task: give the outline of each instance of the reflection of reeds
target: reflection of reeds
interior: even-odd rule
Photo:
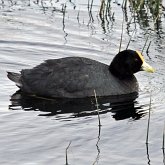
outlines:
[[[147,142],[146,144],[146,148],[147,154],[146,152],[147,155],[147,157],[148,163],[146,164],[151,165],[150,162],[151,162],[149,152],[149,146]]]
[[[111,16],[112,19],[112,17],[110,12],[111,10],[111,0],[101,0],[100,10],[99,11],[99,15],[101,19],[105,18],[108,19],[106,18]]]
[[[146,40],[142,49],[141,53],[143,53],[144,49],[145,48],[147,43],[150,36],[150,32]],[[148,48],[149,50],[149,47]]]
[[[165,145],[165,124],[164,122],[163,135],[163,140],[162,145],[162,149],[165,149],[164,147]]]
[[[138,19],[139,23],[143,24],[144,27],[149,26],[149,21],[152,16],[154,24],[158,22],[160,22],[162,10],[164,8],[162,4],[162,0],[123,0],[122,8],[126,10],[127,8],[127,4],[129,3],[130,8],[131,6],[131,11],[133,15],[133,17],[136,17]],[[101,3],[99,13],[101,20],[105,19],[109,14],[110,16],[111,6],[111,0],[101,0]]]
[[[128,0],[123,0],[122,8],[125,9],[126,9],[127,3]]]
[[[135,32],[135,28],[134,31],[132,33],[132,35],[131,35],[127,45],[126,50],[127,50],[130,44],[132,38]]]
[[[150,18],[152,16],[154,24],[161,20],[160,16],[162,12],[162,0],[129,0],[130,5],[133,11],[135,12],[137,17],[139,21],[141,21],[142,24],[143,22],[143,26],[149,26],[149,21],[148,21]]]
[[[123,13],[123,18],[122,25],[122,29],[120,41],[119,48],[119,53],[121,50],[121,48],[123,37],[124,24],[124,11]]]
[[[159,17],[161,11],[162,1],[163,0],[149,0],[148,3],[148,5],[150,9],[150,11],[153,16],[154,20],[157,20]]]
[[[98,124],[99,128],[98,139],[96,145],[98,153],[94,162],[92,165],[96,165],[94,164],[98,163],[100,154],[100,149],[98,143],[99,145],[100,137],[101,127],[101,123],[99,111],[99,106],[96,93],[95,89],[94,88],[94,93],[96,105],[98,115],[99,125]]]
[[[165,124],[164,122],[163,135],[162,147],[163,153],[163,162],[165,165]]]
[[[109,33],[109,30],[112,29],[114,20],[114,12],[112,12],[111,7],[111,0],[101,0],[101,2],[99,10],[99,17],[101,21],[101,25],[104,33],[108,33],[107,32]],[[109,26],[110,24],[110,22],[112,22],[111,27]]]
[[[148,53],[149,55],[149,49],[152,41],[150,41],[147,48],[146,52],[149,57]]]
[[[88,0],[88,9],[89,19],[89,23],[88,24],[92,23],[94,20],[92,13],[93,4],[93,0],[91,0],[91,2],[90,4],[90,0]]]
[[[146,144],[148,144],[149,134],[150,123],[150,119],[151,105],[151,92],[150,94],[150,98],[149,109],[148,120],[147,131],[146,140]]]

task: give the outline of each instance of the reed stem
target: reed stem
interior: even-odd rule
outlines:
[[[68,150],[71,144],[71,141],[70,141],[67,147],[65,153],[66,151],[66,165],[69,165],[68,160]]]
[[[99,127],[101,126],[101,123],[99,111],[99,107],[96,93],[95,89],[94,88],[94,93],[95,99],[97,110],[98,115]]]

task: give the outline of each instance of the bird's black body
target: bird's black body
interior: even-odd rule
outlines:
[[[142,63],[138,56],[134,61],[134,51],[130,61],[129,55],[130,57],[129,49],[126,53],[122,58],[115,59],[115,57],[110,66],[91,59],[80,57],[70,57],[58,59],[54,59],[48,60],[41,64],[31,69],[26,69],[22,70],[20,74],[9,72],[8,76],[12,81],[16,82],[17,86],[23,91],[30,94],[34,94],[40,96],[58,98],[80,98],[94,96],[94,89],[98,96],[109,96],[127,94],[131,93],[138,92],[138,84],[136,79],[133,73],[139,71]],[[120,73],[120,68],[123,70]],[[134,65],[136,68],[135,70]]]

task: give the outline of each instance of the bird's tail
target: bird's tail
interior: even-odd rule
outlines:
[[[21,84],[20,78],[21,80],[21,74],[20,73],[8,72],[6,73],[8,73],[7,76],[11,81],[15,82],[18,87],[19,87],[23,86]]]

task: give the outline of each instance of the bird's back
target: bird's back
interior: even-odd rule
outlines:
[[[94,94],[94,88],[98,96],[119,95],[129,93],[137,92],[138,87],[136,79],[134,76],[128,80],[121,80],[113,76],[109,71],[109,66],[105,64],[101,63],[97,61],[81,57],[69,57],[65,58],[48,60],[32,69],[26,69],[21,71],[21,78],[22,90],[28,93],[49,97],[58,97],[77,98],[93,96]]]

